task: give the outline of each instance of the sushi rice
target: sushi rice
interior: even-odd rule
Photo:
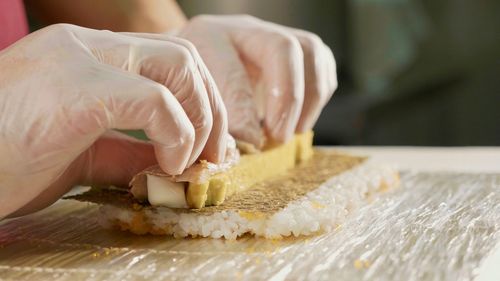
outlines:
[[[398,186],[399,182],[399,176],[396,169],[368,160],[363,163],[331,178],[299,199],[288,203],[284,208],[270,214],[249,211],[225,210],[212,213],[183,212],[165,207],[137,210],[110,205],[101,206],[99,221],[104,227],[117,228],[139,234],[149,233],[163,235],[172,235],[177,238],[188,237],[202,237],[234,239],[243,235],[249,234],[270,239],[277,239],[290,236],[301,236],[330,231],[343,224],[351,212],[371,200],[374,195],[379,194]]]

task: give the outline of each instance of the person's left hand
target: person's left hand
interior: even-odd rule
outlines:
[[[190,20],[183,28],[178,31],[177,35],[190,41],[194,44],[215,80],[222,96],[228,112],[229,131],[237,139],[248,142],[260,147],[263,141],[262,128],[272,140],[283,142],[290,139],[295,132],[302,132],[312,129],[322,109],[326,104],[337,87],[336,66],[332,52],[317,35],[306,31],[294,29],[263,21],[250,16],[197,16]]]

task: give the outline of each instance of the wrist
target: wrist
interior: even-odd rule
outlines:
[[[168,33],[181,28],[187,23],[187,19],[178,4],[173,0],[163,1],[161,5],[141,5],[137,10],[137,14],[131,21],[128,31],[135,32],[160,33]]]

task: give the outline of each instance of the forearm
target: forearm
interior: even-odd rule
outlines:
[[[175,0],[76,0],[69,1],[65,0],[25,0],[26,6],[45,23],[49,24],[65,22],[96,29],[106,29],[114,31],[145,32],[163,32],[180,27],[186,23],[186,17]]]

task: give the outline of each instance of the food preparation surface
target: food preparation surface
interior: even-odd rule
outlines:
[[[500,280],[500,206],[500,174],[492,168],[485,173],[445,172],[420,171],[402,172],[402,188],[373,199],[372,203],[352,213],[347,221],[333,232],[307,238],[293,238],[281,240],[268,240],[246,237],[233,241],[206,239],[177,239],[161,236],[141,236],[102,229],[97,223],[97,206],[71,201],[60,201],[46,210],[23,218],[0,222],[0,280],[39,280],[43,278],[53,280],[178,280],[251,280],[259,277],[270,280],[299,279],[322,280],[467,280],[471,279]],[[494,153],[488,153],[489,163],[500,165],[500,149],[489,149]],[[384,161],[384,156],[380,149],[369,148],[369,153]],[[398,156],[404,161],[403,169],[410,168],[403,148]],[[429,161],[436,165],[443,157],[434,157],[429,152]],[[485,157],[480,152],[467,157]],[[397,154],[391,153],[392,159],[398,162]]]

